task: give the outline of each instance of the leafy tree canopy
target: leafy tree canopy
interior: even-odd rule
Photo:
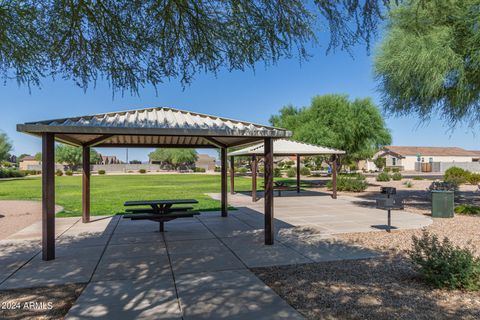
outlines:
[[[195,149],[171,148],[158,148],[149,154],[149,159],[173,166],[176,169],[179,165],[189,165],[194,163],[198,159],[197,153]]]
[[[42,154],[41,152],[37,152],[34,156],[34,159],[37,161],[42,161]]]
[[[379,88],[383,95],[383,107],[391,113],[401,115],[415,112],[421,120],[426,120],[433,114],[441,114],[451,125],[461,121],[468,121],[472,124],[480,119],[480,0],[454,0],[450,1],[438,0],[433,1],[413,0],[398,6],[391,11],[386,35],[375,57],[375,73],[380,83]]]
[[[342,157],[342,162],[346,164],[354,161],[371,157],[380,147],[391,143],[391,135],[377,106],[368,98],[350,101],[346,95],[331,94],[313,97],[310,107],[297,108],[291,105],[282,108],[279,115],[272,116],[270,122],[275,126],[286,128],[292,131],[294,140],[340,149],[346,151],[346,155]]]
[[[58,163],[64,163],[68,165],[72,170],[74,169],[82,163],[82,147],[77,147],[66,145],[61,144],[56,147],[55,152],[55,161]],[[99,159],[99,155],[94,149],[90,149],[90,163],[96,163]]]
[[[308,57],[306,46],[314,42],[318,24],[326,26],[331,35],[330,48],[347,49],[359,43],[369,43],[382,16],[381,11],[390,0],[334,0],[330,1],[314,0],[312,4],[305,1],[263,0],[252,1],[238,0],[213,0],[209,1],[187,0],[162,1],[158,0],[124,0],[88,1],[76,0],[12,1],[0,1],[0,71],[4,79],[15,78],[20,84],[39,85],[43,77],[54,76],[72,80],[85,89],[99,78],[108,79],[114,90],[129,90],[137,94],[139,88],[147,84],[157,85],[170,78],[179,78],[184,84],[189,83],[197,72],[218,72],[221,68],[241,70],[254,66],[257,62],[274,63],[283,57],[297,56],[301,59]]]
[[[10,154],[9,154],[12,149],[12,145],[9,138],[8,137],[5,133],[1,133],[0,131],[0,161],[6,160],[9,158]]]

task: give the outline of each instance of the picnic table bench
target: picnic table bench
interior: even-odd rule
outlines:
[[[284,191],[296,191],[296,187],[293,187],[289,185],[284,182],[282,182],[276,181],[275,183],[274,181],[274,186],[273,190],[278,192],[278,196],[281,196],[281,192]]]
[[[148,206],[151,208],[147,208],[125,209],[130,214],[125,214],[123,217],[127,219],[136,220],[150,220],[159,222],[159,228],[160,232],[164,232],[164,223],[179,218],[183,218],[192,217],[200,213],[196,211],[192,211],[193,207],[172,207],[173,205],[182,204],[195,204],[199,201],[192,199],[181,199],[179,200],[154,200],[132,201],[128,201],[123,204],[127,207],[132,206]]]

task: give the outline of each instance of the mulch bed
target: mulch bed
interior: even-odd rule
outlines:
[[[70,284],[68,285],[10,290],[4,290],[0,291],[0,319],[11,320],[36,319],[63,319],[68,311],[81,293],[85,285],[83,284]]]
[[[450,291],[431,288],[423,283],[405,257],[400,255],[393,255],[374,259],[329,262],[279,267],[258,268],[252,269],[255,274],[285,300],[308,319],[480,319],[480,292],[463,292],[458,290]]]

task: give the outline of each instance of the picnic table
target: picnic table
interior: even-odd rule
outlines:
[[[199,201],[192,199],[179,199],[177,200],[152,200],[128,201],[124,203],[124,207],[143,206],[148,206],[151,208],[147,208],[125,209],[129,214],[124,215],[124,218],[135,220],[145,220],[145,219],[159,222],[160,226],[159,228],[160,232],[164,232],[164,223],[168,221],[180,218],[192,217],[200,213],[193,211],[193,207],[173,207],[174,205],[189,204],[195,204]]]
[[[296,187],[293,187],[284,182],[278,181],[274,181],[274,191],[276,191],[278,192],[278,196],[281,196],[281,192],[284,191],[295,191],[296,189]]]

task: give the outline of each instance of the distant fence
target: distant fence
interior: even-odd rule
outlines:
[[[431,165],[431,171],[428,172],[438,172],[442,173],[452,167],[457,167],[473,172],[480,172],[480,162],[432,162]],[[420,162],[416,162],[415,165],[415,171],[421,172],[422,170],[422,163]]]

